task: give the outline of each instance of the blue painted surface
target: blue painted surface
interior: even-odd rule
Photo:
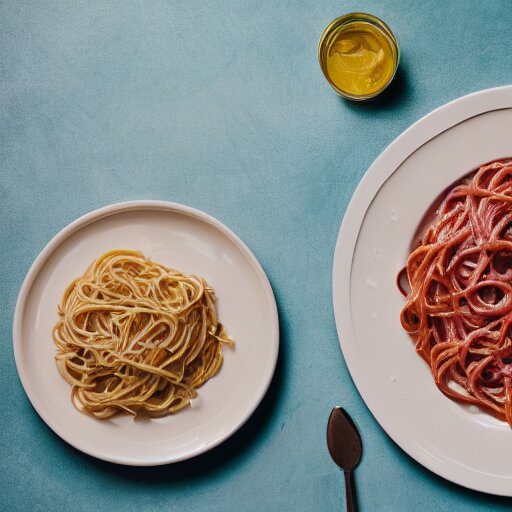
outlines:
[[[479,2],[411,1],[273,1],[205,0],[198,2],[63,2],[0,1],[0,244],[2,263],[0,286],[0,430],[0,509],[27,511],[68,510],[77,511],[248,511],[273,510],[321,511],[342,510],[342,480],[325,447],[325,424],[332,405],[343,404],[361,428],[365,450],[357,481],[362,511],[462,511],[511,510],[512,501],[469,491],[438,478],[405,455],[381,430],[357,393],[341,357],[331,305],[331,264],[338,228],[351,195],[368,166],[395,137],[418,118],[447,101],[476,90],[510,83],[512,68],[512,7],[508,1]],[[18,289],[33,259],[56,232],[85,212],[115,201],[148,198],[181,202],[205,210],[232,228],[252,249],[268,273],[278,301],[282,331],[280,363],[268,396],[248,424],[224,445],[192,461],[160,468],[125,468],[97,461],[72,449],[53,434],[32,409],[17,378],[12,349],[11,325]],[[397,33],[403,57],[398,77],[383,98],[368,104],[349,103],[335,96],[319,71],[315,46],[325,25],[336,16],[356,9],[380,15]]]

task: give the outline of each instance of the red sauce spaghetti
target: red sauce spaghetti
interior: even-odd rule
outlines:
[[[398,286],[407,298],[407,302],[401,313],[401,325],[415,339],[417,352],[430,364],[436,384],[444,394],[454,399],[480,407],[512,425],[512,159],[495,162],[482,166],[475,174],[452,188],[437,210],[431,223],[424,233],[419,244],[409,256],[406,267],[398,276]],[[407,280],[410,288],[407,292],[401,284]]]

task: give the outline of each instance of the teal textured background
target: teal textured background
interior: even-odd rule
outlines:
[[[0,509],[14,511],[226,511],[343,511],[342,476],[330,460],[325,444],[325,425],[332,405],[344,405],[361,429],[365,452],[356,476],[361,511],[462,511],[511,510],[512,500],[483,495],[444,481],[415,463],[385,435],[356,391],[341,357],[331,305],[331,264],[337,232],[350,197],[369,164],[405,128],[432,109],[468,92],[509,83],[512,75],[512,4],[508,1],[432,1],[239,0],[84,2],[0,1],[0,247],[3,267],[0,282],[0,390]],[[267,272],[278,301],[282,333],[280,359],[271,390],[253,417],[234,437],[210,453],[184,463],[156,468],[127,468],[104,463],[79,453],[54,435],[31,408],[17,377],[13,356],[11,326],[17,293],[31,262],[52,236],[76,217],[105,204],[132,199],[159,199],[184,203],[211,213],[235,231],[251,248]],[[381,16],[395,31],[402,49],[401,70],[383,98],[368,104],[349,103],[337,97],[325,81],[317,64],[316,45],[323,28],[334,17],[357,9]]]

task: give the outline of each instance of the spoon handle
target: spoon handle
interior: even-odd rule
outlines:
[[[358,510],[356,496],[355,491],[354,480],[352,475],[352,471],[344,471],[344,475],[346,496],[346,508],[347,512],[357,512]]]

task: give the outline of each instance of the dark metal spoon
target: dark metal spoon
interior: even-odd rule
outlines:
[[[329,453],[334,461],[344,472],[347,508],[347,512],[357,512],[357,505],[354,483],[352,473],[359,463],[362,455],[362,444],[360,435],[354,423],[348,414],[343,408],[338,406],[333,409],[328,420],[327,433],[327,442]]]

